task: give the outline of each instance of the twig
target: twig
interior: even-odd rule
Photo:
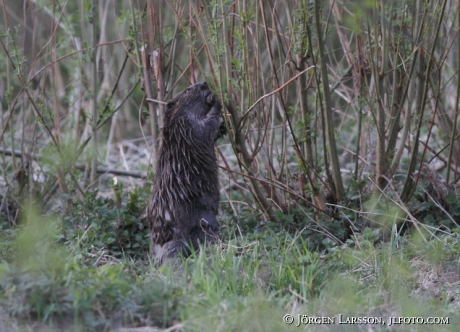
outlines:
[[[260,178],[256,176],[251,175],[236,171],[219,165],[218,167],[229,172],[237,174],[243,177],[245,177],[249,179],[252,179],[261,183],[262,184],[264,184],[275,187],[298,198],[300,200],[322,212],[327,214],[327,211],[324,210],[319,207],[306,199],[299,194],[282,185],[277,183],[278,182],[271,182],[265,179]]]
[[[168,103],[166,102],[150,98],[146,98],[147,101],[149,101],[164,105],[165,105]]]
[[[278,92],[284,88],[301,75],[314,68],[316,67],[314,66],[310,66],[296,75],[290,79],[285,83],[278,88],[262,96],[255,102],[251,105],[241,117],[237,127],[239,128],[241,124],[244,119],[260,101]]]
[[[135,171],[130,171],[118,169],[115,169],[107,167],[97,167],[95,171],[99,174],[111,174],[120,176],[124,176],[143,179],[147,179],[147,172]],[[0,154],[7,156],[12,156],[20,158],[25,154],[20,151],[16,150],[4,149],[0,148]],[[40,161],[41,157],[37,155],[32,153],[33,154],[26,154],[30,159]],[[85,164],[75,164],[75,168],[81,170],[85,170],[86,167]]]

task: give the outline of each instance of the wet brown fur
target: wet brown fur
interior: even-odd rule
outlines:
[[[218,212],[219,197],[217,160],[214,149],[214,142],[224,133],[224,129],[220,103],[212,94],[205,82],[193,85],[177,95],[166,104],[162,133],[159,139],[158,161],[156,170],[152,196],[147,209],[147,213],[151,228],[151,243],[152,253],[158,265],[162,264],[165,259],[176,257],[179,253],[185,256],[190,254],[190,248],[197,249],[200,243],[214,241],[218,238],[219,226],[216,216]]]

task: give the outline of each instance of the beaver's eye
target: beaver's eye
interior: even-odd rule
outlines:
[[[188,88],[184,90],[184,92],[185,94],[191,91],[191,88]]]

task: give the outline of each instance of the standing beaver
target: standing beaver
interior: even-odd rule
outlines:
[[[147,209],[147,214],[151,228],[151,239],[152,253],[158,265],[162,264],[165,258],[171,258],[181,254],[185,256],[190,255],[190,248],[196,249],[200,243],[218,240],[219,225],[216,218],[219,201],[217,161],[214,149],[214,142],[226,132],[221,112],[221,103],[217,100],[209,89],[207,83],[203,82],[193,85],[177,95],[166,104],[162,131],[159,141],[158,160],[153,189],[153,193]]]

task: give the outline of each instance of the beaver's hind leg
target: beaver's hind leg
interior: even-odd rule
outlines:
[[[188,233],[182,237],[174,239],[166,243],[161,246],[157,245],[154,249],[156,264],[161,266],[165,261],[178,257],[176,256],[188,257],[192,252],[192,250],[196,250],[201,246],[217,242],[220,239],[219,234],[219,224],[214,214],[209,211],[201,211],[198,215],[200,218],[196,226],[191,228]]]

